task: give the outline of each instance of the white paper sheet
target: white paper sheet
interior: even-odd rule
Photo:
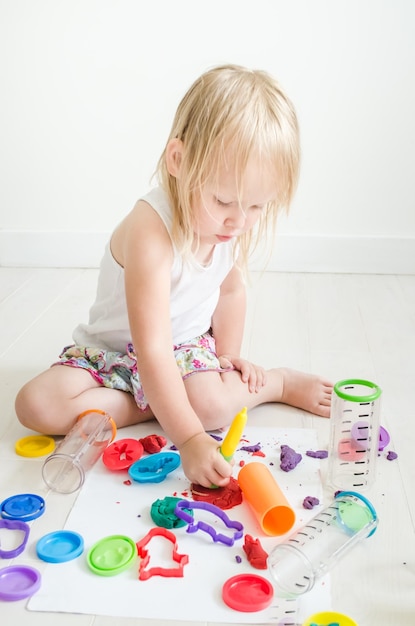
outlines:
[[[328,608],[330,604],[329,577],[317,583],[313,590],[300,599],[288,600],[275,595],[271,606],[259,612],[240,612],[232,610],[222,601],[222,588],[227,579],[237,574],[254,573],[273,581],[268,570],[256,570],[249,563],[243,550],[243,539],[237,540],[232,547],[216,542],[204,532],[187,533],[185,528],[174,529],[179,554],[189,554],[189,563],[185,566],[183,578],[166,578],[156,575],[145,581],[138,579],[139,558],[125,571],[115,576],[106,577],[93,574],[87,564],[86,555],[91,546],[101,539],[114,534],[125,535],[137,542],[155,525],[150,516],[150,507],[155,500],[174,495],[190,499],[190,484],[179,467],[161,483],[140,483],[124,484],[128,476],[127,472],[111,472],[99,461],[89,473],[68,518],[64,528],[80,533],[84,539],[85,551],[80,557],[67,563],[47,565],[43,574],[41,590],[29,600],[28,609],[35,611],[69,612],[111,616],[238,623],[253,623],[294,624],[316,611]],[[245,533],[259,539],[264,549],[269,553],[272,548],[315,515],[316,511],[303,509],[302,502],[307,495],[322,498],[322,488],[319,469],[321,461],[305,456],[306,449],[316,449],[317,444],[315,431],[307,429],[268,429],[247,427],[241,445],[252,445],[259,442],[266,457],[254,456],[248,452],[238,450],[235,454],[234,478],[238,474],[240,461],[266,463],[296,514],[296,523],[292,530],[282,537],[265,536],[246,502],[225,512],[231,519],[242,522]],[[287,444],[303,455],[301,463],[291,472],[285,473],[279,468],[281,444]],[[163,431],[154,422],[121,430],[117,438],[138,438]],[[162,554],[166,541],[154,537],[151,542],[164,541],[164,547],[148,545],[151,560],[149,566],[169,566],[155,560],[169,557]],[[241,564],[236,561],[237,555],[242,558]],[[219,527],[220,532],[225,532],[224,526]]]

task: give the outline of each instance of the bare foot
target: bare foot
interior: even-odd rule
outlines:
[[[283,383],[281,402],[307,411],[316,415],[328,418],[330,416],[331,398],[333,386],[330,382],[318,376],[284,368],[279,371],[282,373]]]

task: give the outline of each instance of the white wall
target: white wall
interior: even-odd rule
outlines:
[[[415,195],[414,191],[415,99],[415,3],[411,0],[175,0],[0,0],[0,265],[96,265],[106,236],[147,188],[179,100],[196,76],[216,63],[233,62],[265,69],[276,75],[296,105],[302,130],[303,165],[299,189],[289,219],[281,219],[273,267],[290,270],[415,272]]]

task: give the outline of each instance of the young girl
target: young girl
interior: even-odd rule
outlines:
[[[328,418],[332,384],[320,378],[288,369],[265,369],[240,357],[245,314],[245,292],[243,274],[250,250],[262,240],[281,209],[288,206],[296,186],[299,163],[298,126],[294,108],[277,83],[267,73],[230,65],[214,68],[195,81],[179,105],[168,140],[158,165],[159,186],[141,198],[113,233],[102,259],[95,303],[90,310],[89,323],[78,325],[73,334],[74,345],[63,350],[58,363],[26,384],[15,399],[18,420],[28,428],[45,433],[66,434],[80,413],[96,407],[110,413],[119,428],[155,418],[180,451],[183,468],[189,480],[205,486],[227,484],[232,468],[220,455],[217,442],[205,431],[227,426],[244,405],[249,409],[262,403],[282,402]]]

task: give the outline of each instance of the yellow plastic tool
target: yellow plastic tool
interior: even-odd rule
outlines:
[[[245,406],[234,418],[228,432],[225,437],[220,448],[221,455],[228,461],[231,460],[240,441],[247,421],[247,409]]]

